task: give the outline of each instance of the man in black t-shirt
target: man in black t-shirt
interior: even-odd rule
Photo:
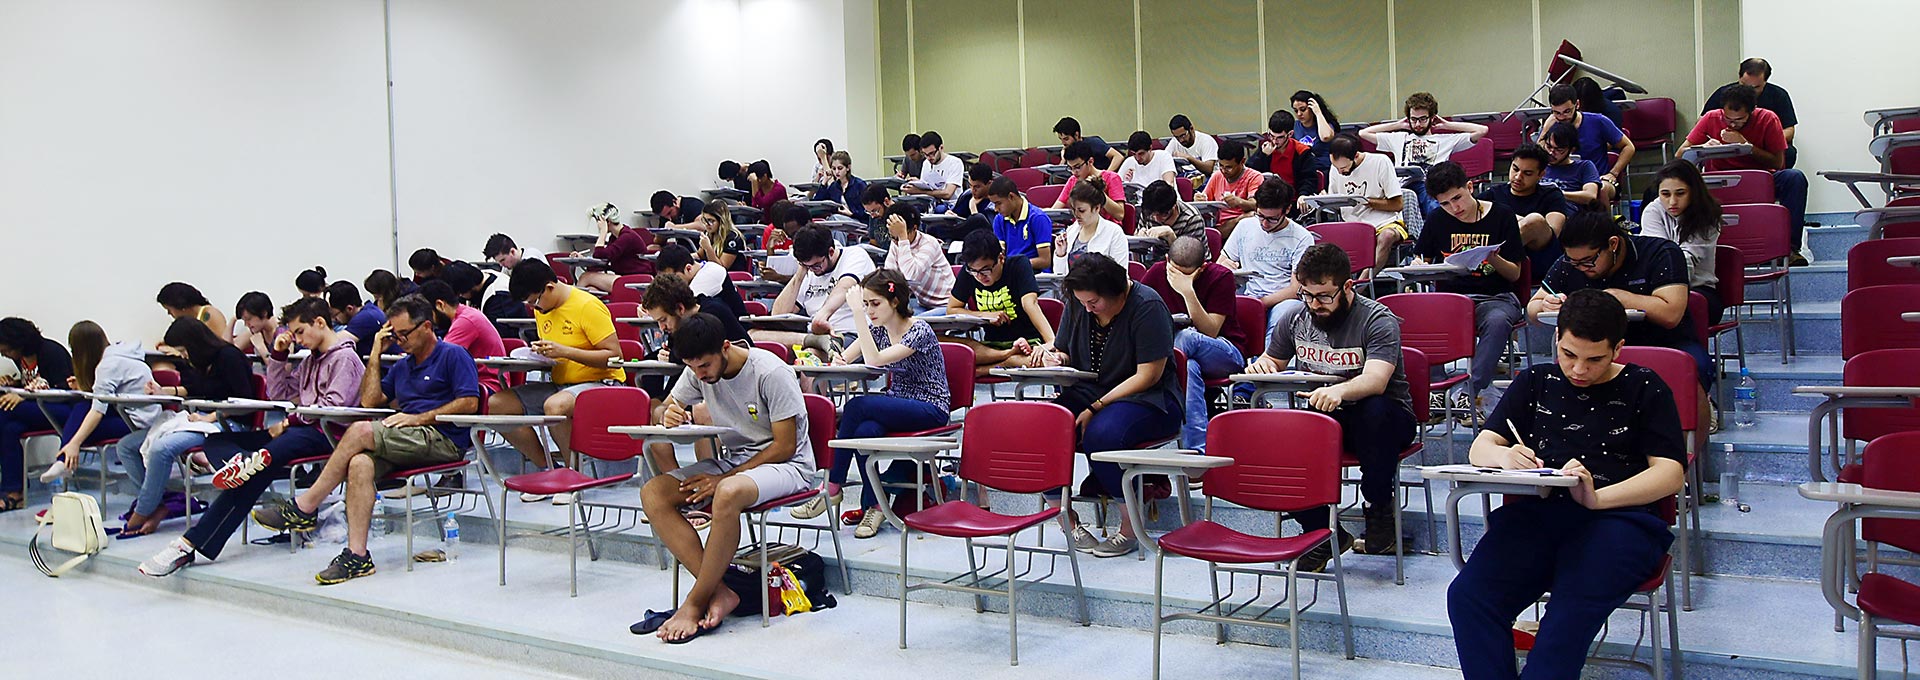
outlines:
[[[964,239],[960,260],[963,270],[955,279],[947,309],[949,315],[973,315],[988,318],[990,324],[983,328],[984,341],[954,336],[941,336],[940,341],[967,345],[974,350],[977,376],[986,376],[990,368],[1024,366],[1029,364],[1034,346],[1054,343],[1054,329],[1048,322],[1040,306],[1037,281],[1028,258],[1006,256],[999,240],[991,231],[973,231]]]
[[[1577,485],[1548,497],[1511,500],[1488,516],[1486,531],[1448,590],[1448,612],[1464,677],[1471,679],[1515,677],[1512,629],[1515,618],[1548,591],[1554,595],[1527,659],[1528,677],[1579,677],[1587,649],[1612,612],[1661,567],[1673,538],[1666,521],[1651,510],[1682,490],[1686,456],[1673,394],[1650,368],[1615,363],[1628,328],[1624,308],[1614,296],[1590,289],[1571,294],[1560,307],[1554,363],[1537,365],[1520,372],[1469,450],[1475,466],[1506,469],[1550,468],[1579,478]]]
[[[1459,165],[1448,160],[1430,168],[1426,177],[1428,191],[1441,207],[1428,215],[1414,252],[1425,261],[1436,263],[1463,251],[1489,246],[1499,248],[1462,276],[1436,283],[1439,292],[1465,294],[1474,301],[1475,349],[1470,368],[1471,381],[1453,390],[1451,396],[1439,392],[1430,395],[1430,407],[1440,411],[1451,401],[1457,416],[1468,417],[1477,406],[1475,397],[1491,383],[1516,322],[1524,318],[1512,285],[1519,279],[1525,252],[1515,215],[1507,208],[1491,201],[1474,198],[1467,188],[1467,176]]]
[[[1502,206],[1516,215],[1521,236],[1531,262],[1533,275],[1537,280],[1562,253],[1558,237],[1568,218],[1565,195],[1559,188],[1541,183],[1543,175],[1551,160],[1546,151],[1535,144],[1525,143],[1516,150],[1510,162],[1509,183],[1488,188],[1480,197]]]

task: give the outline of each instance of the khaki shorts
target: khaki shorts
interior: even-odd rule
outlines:
[[[1375,227],[1376,234],[1389,231],[1397,235],[1403,241],[1408,241],[1412,238],[1408,229],[1402,220],[1394,220]]]
[[[372,423],[374,446],[367,454],[374,462],[376,479],[380,479],[397,470],[405,470],[459,461],[465,457],[463,451],[434,426],[389,427],[377,421]]]

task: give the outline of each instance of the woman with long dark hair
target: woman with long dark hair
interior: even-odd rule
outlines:
[[[1677,159],[1660,168],[1655,176],[1658,197],[1645,205],[1642,214],[1642,235],[1662,237],[1679,244],[1686,257],[1690,290],[1701,293],[1707,300],[1710,323],[1720,323],[1724,309],[1717,287],[1715,255],[1718,237],[1723,226],[1721,206],[1708,189],[1699,170],[1689,161]]]
[[[1292,94],[1290,101],[1295,121],[1293,135],[1294,139],[1310,145],[1316,169],[1326,171],[1330,166],[1328,143],[1338,134],[1339,124],[1337,116],[1321,94],[1305,90],[1299,90]]]

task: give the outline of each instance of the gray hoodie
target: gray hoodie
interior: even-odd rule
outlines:
[[[99,394],[120,395],[146,395],[146,385],[153,379],[151,370],[145,361],[145,352],[140,342],[115,342],[107,347],[95,372],[93,392]],[[162,411],[159,405],[146,405],[128,409],[133,429],[146,429]],[[112,405],[102,401],[92,401],[91,408],[96,412],[105,415],[110,413]]]

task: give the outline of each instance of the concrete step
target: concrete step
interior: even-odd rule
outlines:
[[[1834,262],[1845,262],[1847,251],[1853,246],[1867,239],[1868,232],[1866,228],[1849,223],[1835,226],[1811,227],[1806,230],[1805,239],[1815,255],[1815,263]],[[1846,220],[1851,223],[1850,214]]]

